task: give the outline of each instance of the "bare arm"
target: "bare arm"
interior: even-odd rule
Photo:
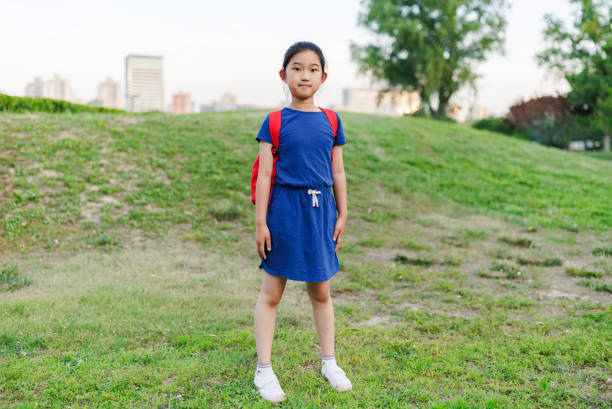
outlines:
[[[271,178],[273,167],[273,157],[271,149],[273,145],[264,141],[260,141],[259,148],[259,167],[256,185],[255,212],[255,220],[256,228],[255,239],[259,255],[266,260],[264,247],[267,242],[267,251],[271,251],[271,239],[267,224],[266,218],[271,182]]]
[[[346,177],[344,169],[342,151],[342,146],[339,145],[332,147],[334,186],[333,184],[334,195],[337,207],[338,215],[333,238],[336,243],[335,251],[337,252],[341,242],[348,213]]]

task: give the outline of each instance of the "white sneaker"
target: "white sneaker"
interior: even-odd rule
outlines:
[[[277,377],[273,372],[269,372],[265,374],[260,374],[256,373],[254,379],[254,383],[263,399],[273,402],[280,402],[286,400],[285,394],[281,387]]]
[[[321,372],[324,377],[327,378],[330,383],[336,390],[340,392],[347,391],[352,389],[352,385],[350,381],[346,376],[345,372],[337,365],[322,365]]]

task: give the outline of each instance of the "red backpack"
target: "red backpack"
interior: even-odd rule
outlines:
[[[275,182],[276,170],[276,163],[278,158],[279,136],[281,125],[281,110],[277,110],[269,113],[269,126],[271,137],[273,143],[272,152],[274,159],[271,179],[270,192]],[[252,203],[255,204],[256,196],[256,188],[259,166],[259,153],[255,160],[252,171],[251,182],[251,193]],[[329,121],[332,128],[334,137],[336,137],[338,123],[337,122],[337,118],[335,112],[332,110],[319,107],[324,113]],[[271,197],[271,195],[269,195],[269,205]],[[333,166],[333,156],[332,158],[332,168]]]

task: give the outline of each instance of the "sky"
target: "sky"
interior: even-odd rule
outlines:
[[[340,104],[342,89],[348,87],[369,87],[371,78],[357,73],[357,66],[350,58],[350,42],[362,45],[375,41],[374,35],[356,23],[363,6],[359,0],[312,0],[300,2],[265,0],[201,1],[175,0],[171,2],[131,0],[114,1],[66,0],[0,0],[1,20],[0,29],[0,91],[12,95],[24,95],[26,84],[39,75],[48,80],[56,73],[69,80],[74,91],[85,102],[95,98],[98,84],[110,76],[124,86],[124,59],[127,54],[150,54],[163,56],[165,103],[170,104],[172,94],[181,91],[190,93],[197,105],[210,104],[226,92],[237,95],[239,104],[271,107],[290,103],[287,91],[278,74],[285,51],[294,42],[302,40],[312,41],[321,47],[328,62],[328,78],[319,91],[316,102],[322,106]],[[552,13],[569,23],[572,10],[568,0],[510,0],[511,9],[506,10],[507,22],[505,54],[491,54],[487,61],[476,66],[478,95],[462,90],[456,100],[466,106],[482,103],[495,115],[503,115],[513,103],[540,95],[568,92],[567,82],[536,66],[534,55],[546,47],[542,37],[544,13]]]

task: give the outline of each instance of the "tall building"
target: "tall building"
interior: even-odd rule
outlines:
[[[237,100],[237,96],[226,91],[219,99],[213,103],[213,110],[217,111],[236,110],[238,106]]]
[[[45,81],[40,77],[36,77],[32,83],[27,84],[25,91],[25,95],[28,97],[41,97],[67,101],[75,103],[81,103],[80,99],[73,91],[68,80],[62,78],[59,74],[55,74],[51,79]]]
[[[131,54],[125,58],[125,102],[127,111],[143,112],[144,111],[164,111],[164,101],[162,60],[162,56],[135,55]]]
[[[184,114],[193,113],[193,103],[190,95],[184,92],[180,92],[173,95],[172,114]]]
[[[101,106],[108,108],[121,108],[121,92],[119,83],[115,81],[109,76],[106,81],[102,82],[98,85],[97,100],[101,101]]]
[[[37,76],[39,77],[35,77],[34,81],[26,85],[25,94],[26,97],[44,97],[44,82],[42,78],[43,77]]]
[[[378,105],[377,100],[379,90],[375,88],[344,88],[342,95],[342,106],[338,108],[343,110],[357,112],[386,114],[389,115],[401,115],[414,113],[420,106],[420,98],[417,92],[409,92],[405,91],[385,94]]]

